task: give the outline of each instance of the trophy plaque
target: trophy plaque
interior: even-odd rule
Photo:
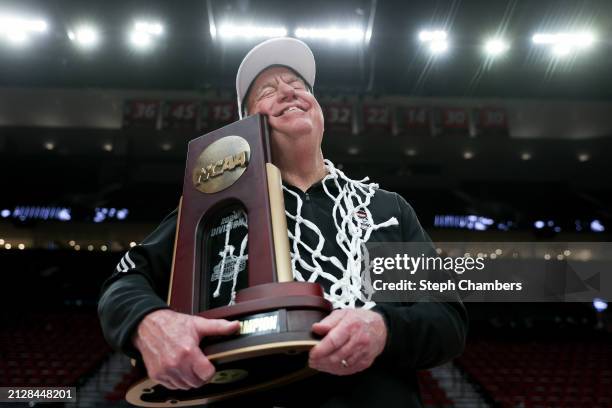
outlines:
[[[215,366],[216,374],[209,383],[200,388],[187,390],[170,390],[147,378],[143,362],[137,362],[137,367],[144,377],[128,390],[126,398],[131,404],[147,407],[188,406],[212,403],[255,391],[281,386],[315,373],[308,366],[308,351],[320,341],[311,331],[312,324],[321,320],[331,311],[331,304],[325,299],[320,284],[294,281],[291,267],[289,245],[280,172],[271,162],[266,116],[254,115],[192,140],[189,144],[182,196],[180,203],[169,292],[168,304],[174,311],[216,319],[240,320],[240,332],[231,336],[204,337],[200,346],[207,357]],[[230,231],[238,231],[237,225],[244,230],[244,245],[248,245],[248,258],[233,255],[241,244],[229,242]],[[229,249],[230,255],[217,262],[220,255]],[[239,214],[245,214],[246,222]]]

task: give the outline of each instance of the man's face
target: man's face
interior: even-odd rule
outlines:
[[[246,101],[249,114],[261,113],[267,115],[273,138],[280,142],[280,138],[295,139],[293,138],[314,137],[313,142],[321,143],[323,131],[323,116],[321,108],[314,96],[308,90],[302,79],[290,69],[285,67],[271,67],[259,74],[252,86]]]

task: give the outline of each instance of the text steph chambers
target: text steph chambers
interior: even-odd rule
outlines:
[[[388,290],[393,291],[422,291],[443,292],[460,290],[463,291],[522,291],[522,283],[518,282],[500,282],[498,279],[493,282],[474,282],[470,280],[460,280],[456,282],[449,280],[445,282],[433,282],[426,280],[420,280],[417,286],[417,282],[404,279],[397,282],[385,282],[381,280],[373,280],[373,289],[379,291],[384,291]]]

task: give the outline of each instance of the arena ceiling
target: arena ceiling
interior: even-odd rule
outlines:
[[[612,96],[612,44],[609,39],[612,19],[612,2],[605,0],[560,1],[552,0],[463,1],[451,0],[421,1],[313,1],[291,2],[276,0],[249,1],[245,0],[221,1],[190,0],[174,1],[149,0],[131,1],[8,1],[0,3],[0,15],[17,15],[44,20],[48,27],[22,46],[0,41],[0,86],[73,88],[77,87],[198,90],[205,89],[231,89],[237,65],[246,51],[260,39],[224,38],[220,30],[223,25],[231,24],[239,31],[249,26],[282,27],[292,36],[299,27],[353,27],[366,33],[362,41],[307,40],[315,52],[319,66],[317,88],[326,92],[412,95],[417,96],[608,99]],[[558,33],[587,32],[594,34],[594,43],[586,49],[554,55],[549,47],[532,43],[535,33]],[[127,42],[128,31],[138,18],[158,22],[163,26],[163,33],[147,53],[136,50]],[[99,30],[100,42],[94,50],[83,50],[67,37],[79,24],[89,24]],[[448,50],[434,57],[418,36],[421,30],[443,30],[447,32]],[[504,55],[493,59],[483,55],[483,43],[490,37],[504,38],[510,48]]]

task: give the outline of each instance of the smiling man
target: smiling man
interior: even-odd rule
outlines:
[[[365,297],[361,289],[360,266],[362,244],[366,242],[430,242],[413,210],[403,198],[364,180],[352,180],[324,158],[321,148],[324,126],[322,110],[314,95],[315,63],[312,51],[302,42],[288,37],[265,41],[249,52],[239,68],[236,83],[240,116],[258,113],[267,115],[271,133],[272,162],[281,169],[294,280],[319,282],[335,310],[311,329],[323,339],[310,351],[309,365],[320,372],[317,376],[281,389],[248,397],[244,406],[373,407],[421,407],[416,370],[441,364],[460,354],[464,347],[467,319],[462,303],[425,302],[413,304],[376,304]],[[99,305],[99,313],[106,338],[112,346],[132,356],[141,355],[151,378],[170,388],[188,389],[201,386],[213,377],[215,370],[198,346],[203,336],[233,334],[238,328],[237,322],[207,319],[172,312],[164,301],[168,286],[177,215],[175,211],[145,240],[126,254],[111,277],[105,282]],[[246,235],[246,218],[238,213],[231,217],[226,231],[243,228],[242,235]],[[218,271],[219,287],[224,272]]]

